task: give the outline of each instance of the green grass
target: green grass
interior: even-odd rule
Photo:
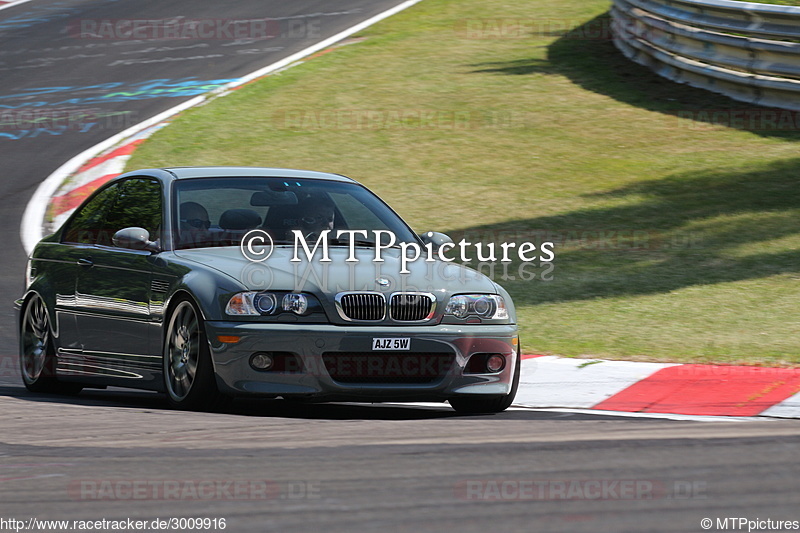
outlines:
[[[385,199],[419,232],[431,229],[495,241],[513,233],[520,241],[548,235],[558,241],[553,281],[498,279],[511,293],[517,303],[525,352],[604,358],[787,365],[800,363],[800,200],[797,120],[789,114],[758,132],[715,124],[714,111],[767,112],[703,91],[671,83],[624,59],[605,36],[609,1],[583,0],[505,2],[497,0],[428,0],[361,33],[362,40],[248,86],[227,97],[188,112],[140,147],[127,168],[217,164],[295,167],[343,173],[361,181]],[[440,122],[402,125],[397,115],[430,112]],[[380,121],[354,127],[354,112],[380,117]],[[597,238],[597,231],[616,232],[609,239]]]

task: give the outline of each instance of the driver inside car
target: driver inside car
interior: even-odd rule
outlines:
[[[302,206],[302,216],[299,218],[300,228],[304,237],[308,241],[316,241],[324,230],[332,230],[334,226],[335,211],[333,202],[325,198],[313,198],[306,201]]]
[[[200,203],[188,201],[181,204],[179,210],[179,221],[180,241],[181,247],[185,247],[190,248],[196,246],[203,246],[207,245],[211,238],[209,230],[211,224],[207,210]]]

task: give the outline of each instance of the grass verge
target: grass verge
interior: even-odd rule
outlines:
[[[624,59],[609,41],[608,1],[582,0],[507,2],[496,0],[428,0],[361,33],[363,40],[253,84],[201,108],[191,110],[149,140],[134,155],[127,168],[216,164],[294,167],[339,172],[361,181],[389,202],[418,231],[433,229],[485,240],[544,238],[557,242],[553,279],[520,280],[518,265],[494,277],[510,290],[518,306],[525,352],[646,360],[786,365],[799,363],[800,201],[798,144],[800,120],[795,114],[750,107],[718,95],[671,83]]]

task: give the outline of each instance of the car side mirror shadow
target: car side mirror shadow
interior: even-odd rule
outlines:
[[[128,227],[118,231],[113,235],[112,240],[114,246],[127,249],[142,250],[153,252],[161,252],[159,244],[154,241],[149,241],[150,237],[149,233],[146,229],[138,227]]]
[[[429,231],[418,235],[425,245],[429,244],[433,244],[433,248],[436,252],[442,246],[446,244],[453,244],[454,242],[451,237],[443,233]]]

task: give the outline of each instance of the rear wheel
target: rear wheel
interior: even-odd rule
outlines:
[[[516,355],[516,363],[514,373],[512,380],[512,387],[510,393],[504,396],[488,398],[463,397],[457,398],[452,398],[448,401],[457,412],[467,414],[483,414],[498,413],[503,411],[510,407],[516,395],[520,378],[521,359],[519,349]]]
[[[23,311],[20,335],[20,369],[25,387],[32,392],[43,392],[69,394],[76,394],[82,390],[82,386],[78,384],[59,382],[56,377],[56,362],[55,351],[49,319],[44,302],[39,296],[34,296],[28,302]]]
[[[163,375],[169,403],[176,408],[191,410],[208,410],[220,405],[223,398],[217,388],[210,352],[203,325],[203,320],[195,305],[189,299],[181,299],[168,318],[163,355]]]

